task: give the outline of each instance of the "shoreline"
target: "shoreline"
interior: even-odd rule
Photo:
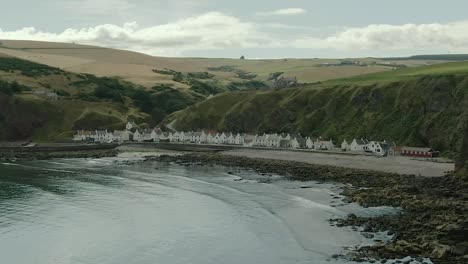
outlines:
[[[466,240],[468,233],[468,183],[452,176],[436,177],[421,177],[368,170],[347,168],[276,159],[254,158],[243,156],[230,156],[225,153],[219,154],[191,153],[179,155],[164,155],[147,157],[144,162],[174,162],[178,164],[220,165],[230,167],[252,169],[264,175],[273,173],[284,176],[287,180],[328,182],[345,184],[342,195],[346,197],[343,202],[355,202],[364,207],[388,206],[402,208],[403,213],[396,215],[367,218],[350,215],[345,219],[330,219],[330,223],[340,226],[350,226],[363,228],[364,232],[375,232],[388,231],[396,235],[392,241],[364,247],[354,251],[352,256],[335,256],[339,257],[347,257],[357,261],[362,261],[371,259],[383,261],[390,259],[399,259],[410,256],[416,259],[429,258],[435,263],[447,263],[460,264],[468,262],[468,244]]]
[[[0,152],[0,161],[19,161],[42,160],[56,159],[65,158],[63,159],[72,158],[95,158],[114,157],[118,155],[118,150],[114,149],[107,149],[105,150],[90,150],[82,151],[84,150],[74,151],[63,151],[41,152],[17,152],[13,153],[9,152]]]

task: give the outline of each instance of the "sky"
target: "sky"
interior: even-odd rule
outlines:
[[[0,0],[5,3],[1,4],[0,21],[0,39],[14,39],[80,43],[136,51],[158,56],[181,57],[220,57],[237,58],[243,55],[249,58],[322,58],[406,56],[420,54],[468,53],[468,0],[395,0],[389,1],[367,0],[176,0],[20,0],[11,1]]]

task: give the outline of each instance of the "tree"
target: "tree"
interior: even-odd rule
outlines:
[[[245,58],[245,56],[243,55],[239,58],[242,60],[246,59]]]

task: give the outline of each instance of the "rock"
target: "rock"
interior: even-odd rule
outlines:
[[[468,254],[468,242],[463,242],[451,247],[451,248],[450,252],[455,255],[458,256],[462,256],[466,254]]]
[[[437,258],[445,258],[450,252],[450,246],[444,245],[437,245],[434,249],[431,254],[432,257]]]

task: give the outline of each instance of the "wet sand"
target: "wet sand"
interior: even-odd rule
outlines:
[[[412,159],[407,157],[399,156],[379,158],[371,156],[328,154],[324,154],[313,152],[283,151],[248,149],[240,149],[223,152],[223,154],[228,155],[255,158],[260,158],[303,162],[311,164],[326,165],[350,168],[375,170],[385,172],[403,174],[411,174],[421,176],[434,177],[443,176],[448,172],[454,170],[454,163],[442,163]]]

